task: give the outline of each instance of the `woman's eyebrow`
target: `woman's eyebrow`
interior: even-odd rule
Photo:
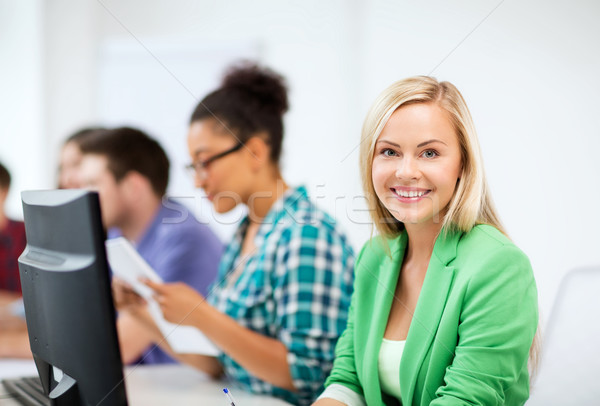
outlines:
[[[417,145],[417,148],[420,148],[429,144],[438,142],[447,145],[446,143],[438,139],[432,139],[421,143]],[[398,148],[402,148],[399,144],[383,139],[377,141],[377,144],[382,143],[384,143],[392,145]]]
[[[433,139],[421,143],[417,145],[417,148],[420,148],[424,146],[433,143],[437,143],[435,142],[441,143],[447,146],[448,145],[444,142],[438,139]]]
[[[401,148],[400,145],[390,141],[383,139],[376,141],[377,144],[382,143],[384,143],[392,145],[398,148]]]
[[[193,151],[193,155],[196,159],[200,154],[208,152],[206,148],[198,148]]]

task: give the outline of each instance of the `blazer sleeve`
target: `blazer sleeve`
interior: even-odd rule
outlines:
[[[360,395],[364,396],[363,390],[357,375],[355,360],[354,335],[355,309],[358,298],[360,294],[359,290],[360,276],[356,274],[354,291],[352,295],[348,316],[347,326],[337,342],[335,350],[335,358],[332,370],[325,383],[325,387],[335,384],[339,384],[350,389]],[[359,271],[359,265],[365,248],[364,246],[357,258],[356,262],[355,271]]]
[[[445,384],[437,389],[436,398],[430,405],[461,405],[465,404],[504,405],[506,393],[512,390],[528,391],[528,378],[527,365],[529,352],[537,326],[538,317],[537,306],[537,291],[530,263],[526,256],[515,245],[504,245],[496,250],[484,260],[479,268],[474,270],[466,287],[458,329],[459,338],[452,363],[447,367],[444,378]]]

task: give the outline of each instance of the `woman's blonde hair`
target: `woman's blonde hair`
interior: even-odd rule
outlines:
[[[491,224],[505,234],[504,229],[497,215],[487,187],[478,139],[470,113],[465,101],[456,87],[448,82],[439,82],[434,78],[426,76],[417,76],[398,81],[390,86],[381,93],[366,116],[362,131],[360,153],[360,158],[362,181],[372,219],[380,234],[390,237],[396,236],[404,229],[404,225],[393,217],[376,196],[372,180],[372,166],[376,141],[393,112],[405,105],[419,103],[432,103],[446,111],[456,131],[461,152],[462,172],[454,194],[448,206],[442,222],[442,230],[458,229],[467,233],[475,224]]]
[[[372,180],[372,167],[376,142],[391,115],[399,108],[406,105],[420,103],[432,103],[438,106],[448,114],[457,134],[461,154],[462,170],[455,192],[445,212],[442,222],[442,230],[447,231],[454,229],[467,232],[478,224],[489,224],[506,234],[497,214],[490,195],[485,176],[479,142],[469,110],[463,97],[456,87],[448,82],[439,82],[434,78],[426,76],[416,76],[396,82],[381,93],[367,114],[362,130],[360,149],[360,160],[362,181],[370,212],[376,228],[383,236],[394,237],[403,231],[404,225],[393,217],[377,197]],[[531,378],[535,375],[540,349],[539,329],[535,335],[530,351],[529,362]]]

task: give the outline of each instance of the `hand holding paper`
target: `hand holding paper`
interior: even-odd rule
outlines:
[[[156,283],[149,280],[143,282],[155,292],[154,297],[161,309],[164,318],[169,322],[184,325],[189,325],[193,324],[193,317],[194,311],[204,304],[205,298],[196,291],[184,283],[167,283],[169,284]]]
[[[128,283],[119,278],[115,276],[112,281],[112,292],[115,306],[118,311],[125,310],[133,310],[134,307],[139,306],[143,306],[147,304],[143,297],[136,293]]]
[[[147,301],[149,311],[156,324],[174,351],[180,353],[194,353],[215,356],[221,352],[204,335],[201,331],[194,327],[170,323],[164,318],[160,307],[154,298],[156,288],[159,298],[162,297],[170,320],[182,321],[194,305],[203,302],[204,298],[188,286],[182,283],[168,284],[163,284],[161,279],[126,239],[121,238],[106,241],[107,256],[114,275],[120,278],[132,287],[131,288]]]

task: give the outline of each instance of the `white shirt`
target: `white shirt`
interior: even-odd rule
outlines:
[[[378,369],[380,380],[380,385],[383,392],[400,400],[400,383],[399,379],[400,371],[400,363],[406,340],[398,341],[388,340],[383,338],[378,360]],[[327,398],[333,399],[341,402],[349,406],[367,406],[363,396],[340,384],[332,384],[325,389],[318,399]]]
[[[390,340],[383,338],[382,344],[380,348],[378,360],[378,368],[380,385],[383,392],[401,401],[400,388],[400,363],[405,345],[406,340],[396,341]]]

